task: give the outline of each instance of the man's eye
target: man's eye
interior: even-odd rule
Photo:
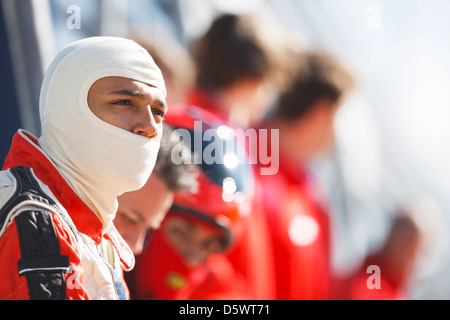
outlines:
[[[166,113],[158,109],[154,109],[153,108],[152,113],[155,115],[161,118],[162,119],[164,119],[166,115]]]
[[[220,241],[216,238],[212,239],[210,239],[202,243],[202,249],[203,249],[210,252],[211,253],[215,253],[220,251],[221,246]]]
[[[131,101],[129,100],[118,100],[113,102],[112,103],[112,104],[119,105],[131,105]]]
[[[126,214],[121,212],[117,214],[122,220],[124,222],[128,224],[134,225],[137,224],[137,221]]]
[[[185,231],[179,228],[173,228],[171,231],[172,234],[176,237],[180,239],[185,240],[187,239],[187,235]]]

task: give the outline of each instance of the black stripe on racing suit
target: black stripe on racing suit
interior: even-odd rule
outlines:
[[[19,276],[26,276],[28,288],[31,300],[62,300],[66,299],[66,287],[64,273],[70,272],[69,257],[61,255],[58,237],[54,228],[52,218],[53,213],[44,209],[27,210],[20,213],[14,218],[18,231],[21,254],[21,259],[18,263],[18,270]],[[31,169],[24,167],[17,167],[10,170],[16,180],[17,186],[15,193],[5,204],[0,210],[0,230],[7,221],[9,212],[23,201],[31,201],[37,204],[41,203],[55,209],[55,212],[59,212],[59,209],[52,199],[41,190],[38,183],[34,178]]]

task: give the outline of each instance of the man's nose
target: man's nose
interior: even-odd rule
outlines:
[[[133,133],[138,134],[144,136],[148,138],[152,138],[157,136],[159,126],[154,117],[151,106],[149,105],[137,114],[135,119],[135,123],[133,127]]]

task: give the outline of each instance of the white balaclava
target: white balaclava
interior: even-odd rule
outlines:
[[[145,184],[154,167],[159,149],[159,143],[146,137],[127,131],[103,121],[92,112],[88,105],[88,94],[91,87],[97,80],[107,77],[124,77],[150,85],[159,89],[166,95],[166,90],[162,74],[148,52],[135,42],[127,39],[111,37],[92,37],[75,42],[64,49],[56,56],[45,75],[40,95],[40,111],[42,134],[39,140],[40,147],[46,153],[78,195],[98,216],[106,229],[114,217],[118,205],[117,198],[122,193],[139,189]]]

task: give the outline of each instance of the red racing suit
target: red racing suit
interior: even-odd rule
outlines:
[[[0,299],[21,300],[66,299],[70,300],[87,299],[129,299],[129,292],[123,280],[123,268],[130,269],[134,266],[134,255],[113,226],[105,230],[99,218],[77,195],[43,151],[39,148],[36,138],[22,129],[14,137],[10,151],[0,175]]]
[[[276,175],[258,175],[258,181],[263,191],[264,210],[270,231],[270,237],[272,242],[275,267],[276,295],[276,300],[301,300],[324,299],[328,298],[330,272],[329,263],[329,220],[323,204],[319,200],[315,191],[315,185],[312,178],[304,168],[284,154],[279,148],[279,169]],[[270,147],[271,141],[267,141]]]
[[[154,230],[149,238],[148,245],[142,254],[136,257],[136,266],[132,272],[126,274],[126,280],[130,287],[132,299],[141,300],[235,300],[252,299],[253,296],[228,260],[223,254],[215,254],[209,257],[205,263],[195,268],[188,267],[181,256],[165,237],[162,230]]]

